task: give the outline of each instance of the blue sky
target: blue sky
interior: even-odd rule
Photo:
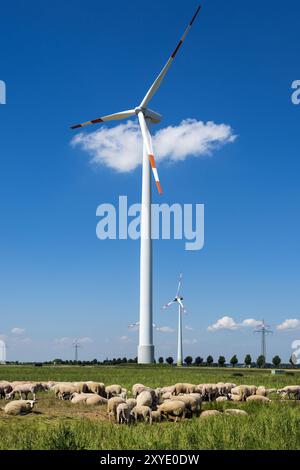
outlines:
[[[94,0],[41,2],[30,0],[1,6],[0,77],[7,84],[7,104],[0,106],[1,140],[0,202],[1,220],[0,243],[0,332],[8,343],[8,359],[41,360],[57,357],[72,358],[74,354],[66,338],[84,337],[81,358],[136,356],[137,333],[128,331],[127,324],[138,320],[139,274],[139,243],[132,241],[99,241],[96,236],[96,207],[103,202],[117,203],[119,195],[128,195],[130,202],[140,202],[141,167],[129,173],[119,173],[102,165],[92,165],[88,153],[69,144],[75,133],[68,128],[72,124],[137,105],[171,53],[197,5],[194,1],[139,1],[104,3]],[[154,202],[204,203],[205,207],[205,247],[199,252],[185,252],[183,241],[154,241],[154,322],[176,329],[176,311],[162,311],[161,306],[174,294],[179,271],[184,273],[184,295],[188,312],[184,322],[194,330],[185,330],[185,354],[206,356],[224,354],[228,359],[235,353],[242,359],[247,352],[257,357],[260,342],[250,328],[207,330],[208,326],[227,315],[239,323],[248,318],[266,319],[276,333],[269,339],[269,356],[279,353],[285,361],[291,354],[291,342],[300,338],[300,329],[276,329],[285,319],[300,319],[299,276],[300,195],[299,180],[299,129],[300,107],[291,103],[291,83],[299,78],[299,2],[291,0],[284,7],[280,1],[243,3],[238,0],[203,2],[203,9],[151,106],[165,116],[158,128],[179,125],[184,118],[229,125],[238,137],[235,141],[213,152],[210,157],[190,158],[171,164],[160,162],[159,171],[165,194],[159,199],[154,191]],[[176,333],[155,332],[156,356],[176,355]]]

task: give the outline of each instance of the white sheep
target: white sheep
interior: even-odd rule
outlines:
[[[121,386],[117,384],[112,384],[114,385],[106,386],[105,388],[106,398],[108,399],[112,397],[118,395],[119,397],[122,392],[122,388]]]
[[[6,399],[13,399],[18,392],[21,401],[23,397],[22,395],[24,395],[26,401],[28,398],[29,393],[31,393],[33,397],[33,400],[36,400],[36,393],[39,391],[44,390],[44,388],[41,383],[25,383],[17,385],[12,389],[12,391],[6,395]]]
[[[120,403],[117,407],[116,411],[117,419],[117,423],[120,424],[125,423],[123,424],[128,424],[130,423],[131,411],[132,411],[130,407],[127,403]]]
[[[200,413],[200,418],[205,418],[209,417],[218,416],[222,414],[220,411],[216,410],[205,410],[207,411],[202,411],[201,415]]]
[[[131,409],[133,409],[137,404],[137,400],[133,398],[128,398],[126,401],[126,402],[130,408]]]
[[[109,418],[109,421],[112,417],[116,422],[117,413],[116,412],[117,408],[120,403],[125,403],[125,401],[120,397],[113,397],[107,400],[107,410]]]
[[[11,382],[6,381],[2,380],[4,381],[0,381],[0,399],[3,398],[5,398],[12,390],[13,389],[11,384],[9,383]]]
[[[151,423],[156,422],[161,422],[161,411],[159,410],[152,410],[151,413]]]
[[[134,418],[135,422],[142,418],[145,422],[148,421],[149,421],[151,425],[152,421],[151,416],[151,410],[149,406],[139,406],[137,405],[132,409],[130,413],[133,418]]]
[[[255,401],[256,402],[266,403],[271,401],[270,399],[265,396],[261,395],[252,395],[248,397],[247,397],[246,401],[249,402]]]
[[[152,405],[153,400],[152,395],[150,391],[143,391],[137,396],[136,400],[137,402],[137,406],[147,406],[151,407]]]
[[[176,422],[180,416],[183,420],[184,417],[185,419],[186,411],[186,406],[184,402],[176,398],[176,399],[172,400],[168,400],[166,401],[162,404],[157,407],[158,411],[160,411],[162,416],[162,417],[166,417],[168,419],[174,419],[174,417]]]
[[[226,396],[220,396],[216,398],[216,402],[223,402],[228,401],[228,397]]]
[[[281,394],[281,398],[284,399],[287,395],[290,400],[292,395],[293,396],[295,400],[300,399],[300,386],[297,385],[293,386],[290,385],[276,391]]]
[[[225,412],[225,414],[234,415],[239,415],[248,416],[248,413],[246,411],[238,409],[226,409]]]
[[[33,409],[34,405],[36,402],[33,400],[16,400],[6,404],[3,410],[6,414],[11,415],[22,415],[30,413]]]
[[[105,384],[101,382],[90,381],[86,381],[88,382],[85,382],[87,387],[88,387],[88,392],[97,394],[104,397],[105,395]]]

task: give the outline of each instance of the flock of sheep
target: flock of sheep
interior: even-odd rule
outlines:
[[[287,386],[281,389],[268,389],[263,386],[245,385],[237,385],[233,383],[199,384],[179,383],[170,386],[154,389],[141,384],[134,384],[130,393],[120,385],[115,384],[107,386],[101,382],[90,381],[82,382],[10,382],[2,380],[0,384],[0,398],[4,398],[9,401],[2,410],[9,415],[21,415],[31,412],[37,400],[36,396],[39,391],[47,391],[54,394],[57,399],[68,400],[73,404],[84,403],[88,405],[106,405],[108,418],[119,424],[128,424],[142,420],[150,423],[163,421],[163,419],[176,421],[180,418],[187,418],[194,415],[203,417],[221,414],[218,410],[201,411],[202,402],[207,401],[223,402],[228,401],[236,402],[253,401],[265,403],[270,402],[268,395],[272,393],[279,393],[282,399],[286,398],[300,400],[300,386]],[[248,414],[244,411],[237,409],[226,409],[225,414]],[[28,395],[32,395],[32,400],[28,399]]]

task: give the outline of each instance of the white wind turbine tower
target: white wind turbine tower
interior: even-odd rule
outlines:
[[[182,281],[182,273],[181,275],[180,273],[178,286],[176,295],[173,300],[172,300],[163,306],[164,310],[174,304],[178,304],[178,334],[177,355],[177,366],[182,366],[183,362],[183,357],[182,336],[182,315],[185,311],[183,303],[183,298],[180,294]]]
[[[152,251],[151,228],[151,167],[159,194],[161,194],[162,190],[159,179],[154,156],[150,131],[150,124],[155,124],[161,122],[162,116],[148,108],[148,104],[153,97],[160,86],[166,74],[200,10],[201,6],[198,7],[194,15],[173,52],[163,68],[147,92],[140,105],[132,109],[100,117],[71,127],[73,129],[77,129],[92,124],[100,123],[108,121],[125,119],[137,115],[139,122],[143,139],[142,191],[141,218],[141,237],[140,260],[140,324],[139,335],[138,362],[146,364],[154,362],[154,352],[152,322]]]

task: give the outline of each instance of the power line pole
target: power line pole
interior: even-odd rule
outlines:
[[[264,320],[262,320],[262,322],[254,332],[256,333],[260,333],[261,335],[261,355],[264,356],[266,362],[266,336],[273,333],[274,332],[267,328],[269,328],[269,325],[266,324]]]
[[[75,350],[75,362],[78,362],[78,348],[82,347],[81,346],[79,342],[77,342],[79,341],[75,339],[72,346]]]

